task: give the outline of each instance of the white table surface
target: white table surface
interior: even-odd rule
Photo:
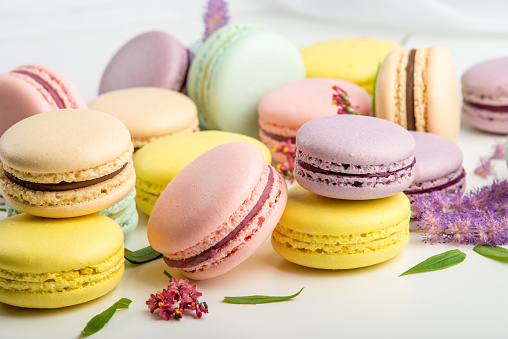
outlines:
[[[162,273],[166,269],[176,277],[183,277],[160,260],[140,265],[126,264],[126,272],[119,285],[106,296],[81,305],[53,310],[23,309],[0,304],[0,338],[77,338],[89,319],[107,308],[121,297],[130,298],[133,302],[128,310],[119,311],[95,338],[160,338],[177,337],[248,338],[276,337],[289,338],[318,337],[325,334],[343,338],[499,338],[507,336],[505,307],[507,300],[508,265],[485,258],[472,251],[472,246],[422,244],[420,234],[412,233],[408,246],[395,259],[367,268],[342,271],[317,270],[293,265],[277,255],[268,241],[251,257],[235,269],[217,278],[198,282],[198,289],[204,294],[200,299],[208,303],[210,311],[200,321],[189,315],[180,320],[166,321],[149,313],[145,303],[150,294],[167,286],[168,280]],[[165,29],[189,45],[202,36],[201,11],[180,18],[173,13],[168,20],[160,13],[152,19],[145,16],[130,23],[86,25],[87,15],[80,17],[75,29],[45,30],[44,20],[39,18],[37,24],[42,26],[29,29],[13,24],[10,32],[0,34],[0,72],[6,72],[17,66],[28,63],[40,63],[56,69],[67,76],[79,89],[88,102],[95,98],[101,75],[109,59],[120,46],[135,35],[151,29]],[[352,20],[326,19],[305,16],[278,6],[265,5],[250,12],[244,9],[231,13],[232,22],[247,22],[263,24],[288,37],[299,47],[327,39],[356,36],[372,36],[400,42],[408,30],[392,23],[370,25]],[[436,28],[414,29],[406,47],[419,47],[441,44],[447,47],[455,60],[458,80],[465,69],[476,62],[495,57],[508,55],[508,33],[475,33],[468,30]],[[480,156],[490,156],[494,142],[506,140],[504,135],[491,135],[475,130],[463,122],[459,143],[464,155],[468,188],[478,187],[489,183],[492,179],[483,179],[472,174]],[[460,265],[442,271],[399,277],[400,273],[431,256],[457,247],[468,255]],[[254,294],[285,295],[297,292],[301,287],[305,288],[299,297],[289,302],[260,305],[231,305],[223,302],[223,297]],[[126,240],[126,247],[134,251],[147,245],[146,232],[147,217],[141,213],[139,225],[134,234]],[[498,160],[495,162],[498,178],[508,178],[505,162]]]

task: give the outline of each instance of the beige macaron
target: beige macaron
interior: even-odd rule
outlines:
[[[457,143],[460,126],[460,110],[459,87],[452,58],[447,49],[439,45],[416,49],[395,49],[388,53],[380,67],[375,88],[375,115],[379,117],[396,123],[410,130],[429,132],[443,136]]]
[[[105,113],[88,110],[61,109],[36,115],[23,120],[14,125],[5,132],[0,139],[0,159],[2,166],[0,173],[0,188],[6,201],[15,208],[24,212],[43,217],[62,218],[78,216],[96,212],[115,204],[128,194],[135,184],[135,174],[132,162],[133,148],[128,130],[120,120]]]
[[[194,132],[199,130],[198,123],[197,108],[193,101],[185,95],[175,91],[167,89],[154,87],[139,87],[135,88],[127,88],[105,93],[101,95],[89,103],[89,109],[100,111],[113,115],[123,122],[127,127],[131,135],[132,141],[135,148],[139,148],[152,141],[162,137],[177,134]]]

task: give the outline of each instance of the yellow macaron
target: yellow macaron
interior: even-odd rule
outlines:
[[[107,293],[117,285],[124,273],[124,258],[123,233],[119,225],[110,218],[99,214],[92,214],[80,217],[61,219],[41,218],[24,213],[0,220],[0,302],[15,306],[31,308],[58,308],[82,303],[99,297]]]
[[[263,153],[264,159],[267,163],[271,163],[271,155],[269,149],[260,141],[245,135],[230,132],[210,130],[176,135],[162,138],[152,142],[138,150],[134,155],[134,166],[136,173],[136,203],[141,210],[149,216],[157,199],[170,181],[186,166],[200,155],[213,148],[220,145],[231,142],[246,142],[252,144],[260,149]]]
[[[356,201],[352,200],[342,200],[323,197],[310,192],[297,185],[289,190],[287,206],[283,215],[272,235],[272,245],[276,252],[286,259],[294,263],[309,267],[327,269],[347,269],[363,267],[383,262],[397,255],[408,244],[409,234],[410,204],[408,198],[402,193],[381,199]]]
[[[304,61],[307,77],[326,77],[342,79],[355,83],[364,88],[372,96],[375,77],[379,66],[388,52],[400,46],[392,42],[380,39],[372,38],[346,38],[344,39],[337,39],[320,42],[305,47],[300,50]]]

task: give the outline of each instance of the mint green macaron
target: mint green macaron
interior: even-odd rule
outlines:
[[[196,54],[189,71],[187,83],[187,90],[190,97],[197,105],[200,122],[204,128],[211,129],[216,129],[243,134],[257,138],[259,129],[257,107],[260,100],[271,89],[288,82],[305,78],[305,68],[300,52],[292,42],[283,36],[274,32],[263,26],[239,24],[225,26],[218,30],[207,39]]]

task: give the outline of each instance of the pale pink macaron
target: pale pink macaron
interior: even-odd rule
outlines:
[[[372,103],[369,94],[361,87],[348,81],[332,78],[307,78],[287,83],[272,90],[263,97],[258,106],[259,121],[260,127],[259,135],[261,140],[272,151],[272,157],[275,162],[285,162],[286,154],[273,150],[290,141],[290,147],[295,147],[295,140],[298,129],[306,122],[319,117],[337,114],[338,107],[332,104],[332,96],[335,92],[331,87],[335,85],[347,92],[351,102],[359,115],[371,116]]]
[[[287,199],[287,188],[285,182],[272,166],[264,161],[262,152],[256,147],[247,143],[235,142],[218,146],[198,157],[175,176],[160,196],[153,209],[148,222],[147,234],[150,245],[164,255],[164,260],[168,266],[179,268],[184,275],[192,279],[208,279],[227,272],[248,258],[270,235],[283,213]]]
[[[0,74],[0,136],[10,127],[19,121],[36,114],[62,109],[87,109],[87,104],[78,90],[69,80],[57,71],[45,66],[39,65],[25,65],[16,68],[9,72]]]

